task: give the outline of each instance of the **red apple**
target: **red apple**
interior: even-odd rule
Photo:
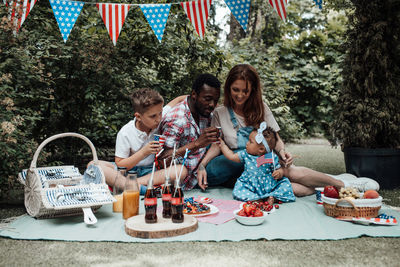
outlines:
[[[337,199],[339,198],[339,193],[338,189],[334,186],[325,186],[324,189],[324,196]]]

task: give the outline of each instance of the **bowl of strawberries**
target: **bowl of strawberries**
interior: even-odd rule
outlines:
[[[234,213],[235,219],[240,223],[244,225],[258,225],[263,223],[266,215],[262,209],[256,205],[252,203],[245,203],[241,206],[243,207],[239,210],[235,210]]]

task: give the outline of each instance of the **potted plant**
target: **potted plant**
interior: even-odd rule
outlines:
[[[400,186],[400,2],[395,0],[372,0],[368,1],[358,0],[351,0],[354,6],[354,11],[349,19],[349,28],[347,33],[346,46],[347,51],[343,68],[343,84],[340,90],[338,101],[335,108],[335,118],[332,130],[334,138],[341,143],[345,159],[346,171],[355,175],[373,178],[380,183],[381,188],[395,188]]]

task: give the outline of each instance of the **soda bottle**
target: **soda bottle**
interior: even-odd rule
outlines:
[[[138,215],[139,211],[139,186],[137,180],[137,173],[134,171],[129,171],[128,174],[125,185],[125,189],[123,193],[123,218],[126,219],[130,218],[130,217]]]
[[[170,181],[170,179],[167,175],[162,191],[162,196],[163,210],[162,214],[163,218],[171,218],[171,203],[172,191],[172,187]]]
[[[171,199],[171,203],[172,221],[174,223],[182,223],[184,220],[183,210],[184,202],[184,197],[182,189],[181,190],[179,179],[177,179],[176,182],[175,189]]]
[[[148,223],[156,223],[157,221],[157,198],[156,193],[153,186],[153,181],[151,178],[148,183],[148,185],[144,200],[145,210],[145,222]]]

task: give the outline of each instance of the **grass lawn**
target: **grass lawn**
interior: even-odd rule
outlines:
[[[160,243],[130,243],[94,242],[33,241],[15,240],[0,237],[0,254],[1,266],[47,265],[112,266],[233,266],[346,266],[373,266],[377,265],[394,266],[399,266],[400,258],[400,238],[379,238],[361,237],[361,238],[333,241],[267,241],[263,240],[255,241],[227,242],[182,242]],[[319,171],[336,174],[345,172],[342,152],[338,149],[331,148],[328,143],[322,140],[309,140],[301,144],[289,144],[287,150],[298,156],[295,161],[296,165],[309,167]],[[395,206],[400,206],[400,189],[380,191],[386,203]],[[23,214],[24,210],[22,206],[0,207],[0,218],[6,218],[12,216]]]

